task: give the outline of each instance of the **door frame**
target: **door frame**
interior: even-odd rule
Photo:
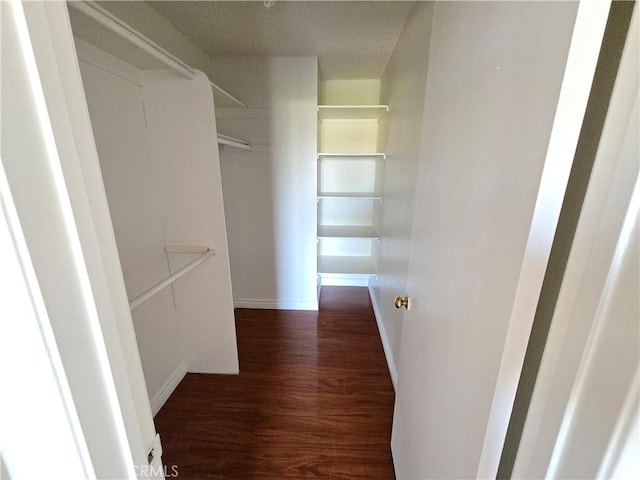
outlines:
[[[567,185],[589,97],[610,7],[610,0],[580,1],[578,8],[561,88],[528,238],[503,352],[479,463],[476,478],[496,478],[500,460],[536,310]]]
[[[638,417],[638,390],[640,383],[637,364],[627,363],[619,355],[626,352],[619,343],[613,345],[604,341],[608,328],[627,328],[627,338],[637,338],[637,333],[628,327],[629,317],[614,318],[607,312],[615,305],[611,295],[622,274],[624,257],[639,246],[630,240],[635,223],[637,228],[640,188],[638,169],[639,75],[638,42],[639,16],[637,7],[626,3],[626,9],[616,15],[630,21],[629,29],[625,31],[620,24],[617,41],[624,43],[615,79],[591,175],[572,243],[535,383],[512,472],[516,478],[546,475],[550,477],[557,476],[556,468],[579,449],[565,445],[570,428],[590,423],[578,417],[576,406],[583,402],[600,398],[597,391],[589,390],[587,379],[615,367],[617,375],[608,375],[597,384],[604,385],[612,381],[616,387],[608,390],[607,401],[619,400],[620,411],[601,409],[600,428],[589,436],[592,440],[597,437],[601,445],[608,445],[609,452],[599,452],[604,458],[598,478],[610,477],[626,448],[624,433]],[[619,413],[619,435],[613,434],[609,439],[605,419]],[[630,384],[621,383],[622,372],[636,371]],[[628,389],[627,406],[621,399],[620,389]],[[636,294],[637,289],[626,287]],[[629,20],[630,7],[633,11]]]
[[[92,463],[87,476],[131,478],[153,475],[163,478],[161,468],[151,472],[147,456],[151,447],[159,449],[134,331],[77,59],[66,2],[23,2],[14,0],[2,4],[3,22],[12,22],[19,33],[19,55],[28,74],[29,89],[24,94],[25,105],[36,105],[37,117],[29,116],[28,108],[10,110],[5,118],[19,119],[29,127],[23,131],[30,132],[19,141],[47,143],[47,154],[24,159],[21,150],[3,151],[2,165],[7,174],[7,190],[13,195],[2,195],[15,205],[17,214],[9,223],[10,230],[24,233],[24,247],[3,253],[16,260],[33,266],[37,283],[30,285],[31,291],[41,296],[48,315],[38,318],[52,333],[46,348],[61,355],[61,365],[56,365],[53,356],[51,366],[62,385],[68,383],[70,417],[58,419],[67,423],[71,431],[78,432],[78,422],[82,435],[76,435],[79,452],[88,451]],[[52,292],[52,285],[64,286],[72,298],[73,312],[85,312],[66,317],[54,308],[59,301]],[[42,220],[43,212],[48,212],[47,221],[55,231],[65,233],[54,238],[29,228]],[[24,422],[22,435],[29,435],[35,447],[39,442],[41,426]],[[27,168],[19,175],[11,175],[9,166],[35,164],[39,174],[36,179]],[[73,273],[50,263],[52,258],[59,262],[68,259],[74,267]],[[29,184],[41,185],[36,194],[23,195]],[[103,415],[88,414],[96,404],[105,405]],[[13,459],[6,457],[1,468],[11,473]],[[38,464],[37,454],[30,450],[29,461]],[[87,361],[70,363],[69,359],[81,355]],[[42,342],[41,338],[33,336],[33,343]],[[74,342],[62,342],[72,337]],[[153,465],[160,461],[158,454]]]

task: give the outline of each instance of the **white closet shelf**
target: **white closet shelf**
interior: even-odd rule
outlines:
[[[325,158],[333,158],[368,159],[386,159],[386,154],[381,152],[365,153],[343,153],[337,152],[335,153],[317,153],[318,160]]]
[[[371,256],[318,256],[318,274],[343,274],[366,275],[377,275],[377,269],[374,261]]]
[[[361,199],[382,200],[382,194],[375,192],[318,192],[318,199],[349,199],[347,198]]]
[[[317,236],[320,238],[352,238],[375,239],[379,239],[379,236],[374,226],[330,225],[318,225]]]
[[[165,68],[171,68],[187,78],[191,79],[195,78],[195,70],[181,60],[93,1],[72,1],[67,3],[74,35],[140,69],[145,70]],[[216,105],[239,107],[246,107],[246,105],[221,87],[210,81],[214,94]]]
[[[318,117],[321,122],[327,120],[368,120],[379,121],[389,110],[388,105],[318,105],[317,109],[318,113]]]
[[[217,143],[220,145],[225,145],[230,146],[241,149],[250,150],[254,150],[251,144],[243,140],[239,139],[229,136],[218,133],[217,138]]]

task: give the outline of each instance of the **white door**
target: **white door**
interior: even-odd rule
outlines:
[[[404,317],[392,442],[397,478],[494,478],[529,333],[586,104],[608,10],[606,3],[576,8],[576,3],[517,2],[444,2],[435,4],[425,105],[425,121],[417,182],[410,264],[407,283],[410,306]]]

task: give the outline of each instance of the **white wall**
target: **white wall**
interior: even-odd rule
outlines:
[[[318,103],[322,105],[375,105],[379,103],[381,86],[380,79],[364,79],[324,80],[320,79],[318,91]]]
[[[119,255],[129,299],[134,298],[169,275],[166,258],[163,250],[164,234],[161,193],[153,160],[145,151],[149,141],[143,107],[141,86],[86,62],[88,49],[78,44],[81,72],[104,182],[108,197],[109,208],[118,246]],[[132,312],[136,334],[150,399],[154,397],[165,382],[179,366],[183,357],[183,349],[171,292],[170,287],[160,292],[150,301],[144,303]],[[93,63],[99,63],[94,56]]]
[[[397,380],[397,365],[399,357],[402,326],[402,312],[395,309],[393,303],[396,295],[406,295],[406,279],[409,256],[416,175],[422,130],[423,112],[433,5],[431,3],[417,2],[400,37],[382,78],[380,103],[389,105],[390,110],[380,123],[379,132],[379,151],[384,151],[387,157],[384,163],[384,186],[380,233],[382,239],[379,256],[379,276],[370,282],[370,290],[383,343],[394,385]]]
[[[248,152],[225,146],[221,154],[222,177],[235,307],[302,309],[317,309],[316,286],[316,150],[317,58],[279,58],[213,58],[214,69],[220,73],[223,82],[235,82],[239,96],[252,108],[246,109],[215,109],[220,132],[246,140],[254,144],[254,151]]]
[[[79,40],[78,47],[84,84],[128,296],[131,300],[194,258],[192,254],[164,254],[164,244],[185,244],[208,245],[217,253],[173,285],[164,289],[132,311],[148,391],[153,408],[156,412],[186,371],[217,373],[238,373],[238,363],[218,158],[212,93],[206,77],[200,73],[192,81],[165,71],[143,72]]]

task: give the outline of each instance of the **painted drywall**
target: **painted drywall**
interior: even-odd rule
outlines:
[[[479,467],[496,385],[553,122],[577,8],[571,3],[471,2],[444,2],[434,4],[421,150],[418,165],[407,292],[415,300],[413,309],[406,312],[403,324],[392,445],[397,476],[401,478],[476,478]]]
[[[387,360],[394,384],[397,380],[397,365],[399,357],[402,326],[402,312],[394,308],[395,296],[406,296],[406,276],[408,267],[417,166],[422,132],[423,114],[433,7],[431,3],[417,2],[400,37],[382,78],[380,103],[389,105],[390,110],[381,121],[379,127],[379,150],[386,153],[383,196],[380,228],[381,242],[378,261],[379,275],[370,281],[370,291]]]
[[[345,80],[321,80],[318,87],[318,103],[324,105],[374,105],[379,104],[381,84],[380,79],[376,78],[369,79]]]
[[[227,79],[238,83],[238,93],[251,109],[216,109],[218,127],[220,132],[252,142],[254,151],[246,151],[223,146],[221,153],[222,180],[231,266],[234,302],[237,307],[302,309],[317,309],[316,286],[316,144],[317,60],[313,58],[213,58],[214,67]]]
[[[130,300],[170,275],[163,247],[165,242],[161,195],[153,158],[145,153],[149,142],[142,100],[142,87],[106,70],[109,66],[102,63],[103,69],[87,63],[87,48],[79,50],[81,72],[108,201],[126,288]],[[133,311],[132,315],[149,395],[153,398],[183,359],[183,348],[172,296],[171,289],[165,289]],[[94,56],[93,63],[98,63]]]
[[[144,72],[82,41],[77,41],[84,86],[90,113],[128,296],[131,300],[193,259],[191,254],[165,254],[165,244],[191,244],[212,246],[217,253],[172,286],[162,290],[132,311],[139,349],[150,399],[155,412],[186,371],[214,373],[238,373],[238,363],[218,158],[212,93],[206,77],[198,73],[192,81],[170,72],[160,71]]]

